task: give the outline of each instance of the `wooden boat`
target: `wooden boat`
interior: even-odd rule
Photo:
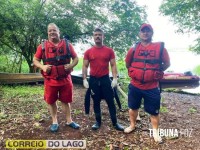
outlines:
[[[199,86],[199,80],[200,80],[199,76],[189,74],[181,73],[165,73],[163,78],[160,83],[161,83],[162,88],[178,88],[176,87],[185,88],[194,88]],[[39,73],[0,73],[0,84],[17,84],[32,83],[36,83],[43,82],[44,80],[41,74]],[[71,76],[72,76],[72,79],[73,83],[82,84],[82,74],[83,73],[74,71]]]
[[[11,84],[26,83],[42,82],[43,82],[43,78],[41,74],[39,73],[0,73],[0,84]]]
[[[15,84],[32,83],[36,83],[43,82],[44,80],[44,79],[40,73],[1,73],[0,71],[0,84]],[[78,74],[71,74],[73,83],[82,84],[82,75]]]

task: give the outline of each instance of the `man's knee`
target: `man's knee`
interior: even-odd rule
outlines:
[[[150,109],[146,108],[145,111],[151,115],[153,117],[154,116],[155,117],[159,115],[159,109]]]

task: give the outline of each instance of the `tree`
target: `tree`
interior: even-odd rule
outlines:
[[[138,40],[138,33],[140,25],[145,21],[147,16],[146,13],[143,8],[139,7],[135,1],[125,0],[117,0],[112,4],[110,8],[110,12],[113,13],[109,16],[113,19],[110,19],[108,30],[107,38],[106,42],[117,51],[119,57],[123,58],[124,60],[124,56],[129,48]]]
[[[35,52],[37,41],[38,43],[38,38],[41,32],[44,28],[39,22],[40,19],[44,20],[45,16],[44,14],[40,13],[41,9],[45,2],[41,3],[37,3],[36,1],[30,1],[10,0],[8,1],[2,1],[1,6],[1,12],[0,10],[1,20],[0,28],[2,34],[0,40],[1,45],[3,45],[7,47],[16,53],[23,56],[27,62],[29,66],[31,71],[31,67],[33,55],[34,51]]]
[[[79,34],[83,34],[79,25],[82,20],[77,21],[81,16],[76,13],[77,17],[74,17],[74,12],[76,11],[75,7],[72,7],[72,4],[70,5],[69,1],[65,2],[64,0],[55,2],[53,1],[40,0],[42,1],[34,0],[9,0],[7,1],[2,1],[0,6],[1,10],[0,13],[1,23],[0,28],[1,26],[1,37],[0,41],[1,45],[5,45],[17,53],[23,56],[27,62],[29,66],[31,72],[33,71],[31,66],[33,57],[37,47],[42,38],[46,38],[46,27],[48,23],[53,22],[58,23],[61,27],[61,31],[63,31],[63,34],[68,34],[72,41],[77,38]],[[66,4],[64,9],[63,5],[64,2]]]
[[[60,28],[62,35],[67,35],[67,36],[71,42],[75,42],[79,41],[88,42],[87,39],[91,37],[92,32],[95,27],[99,26],[105,28],[107,34],[106,43],[120,51],[124,50],[128,45],[130,46],[131,41],[136,40],[136,34],[133,34],[134,30],[139,28],[139,24],[145,19],[145,15],[140,14],[145,14],[142,8],[138,7],[137,4],[128,0],[117,1],[113,0],[108,1],[106,0],[99,1],[97,0],[86,0],[82,1],[74,0],[9,0],[6,1],[0,1],[0,45],[9,48],[13,52],[19,54],[19,57],[23,56],[27,63],[29,67],[31,72],[33,71],[31,66],[33,57],[37,47],[41,40],[47,36],[46,30],[47,23],[53,22],[57,24]],[[114,40],[113,36],[118,37]]]
[[[200,31],[200,8],[200,0],[175,0],[177,1],[171,0],[163,0],[163,1],[159,9],[162,14],[166,16],[170,16],[172,21],[179,26],[179,28],[178,32],[185,33],[194,33],[198,34]],[[196,44],[195,45],[191,47],[191,50],[199,54],[200,54],[200,38],[199,36],[196,40]]]

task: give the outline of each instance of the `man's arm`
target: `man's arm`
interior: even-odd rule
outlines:
[[[71,65],[73,69],[78,63],[79,59],[76,55],[76,57],[72,59],[72,62]]]
[[[168,67],[169,69],[170,64],[170,60],[169,55],[166,49],[164,49],[162,57],[163,63],[162,61],[161,67],[162,71],[165,71]]]
[[[87,78],[87,72],[89,64],[89,61],[87,60],[83,60],[82,73],[83,80]]]
[[[116,63],[115,59],[111,59],[110,62],[112,74],[113,78],[117,78],[117,70]]]
[[[169,68],[170,64],[170,63],[171,62],[167,62],[163,63],[161,67],[163,72],[164,71],[168,68]]]
[[[77,56],[73,58],[72,59],[72,63],[68,64],[65,64],[64,66],[66,71],[72,70],[78,63],[79,60]]]
[[[37,67],[44,71],[44,72],[49,73],[51,70],[51,66],[53,65],[43,65],[40,61],[42,60],[40,59],[39,59],[35,57],[33,59],[33,64]]]
[[[125,60],[126,68],[128,69],[131,65],[134,52],[133,50],[135,49],[130,48],[126,55]]]
[[[130,67],[130,63],[127,63],[126,61],[126,68],[128,69]]]
[[[37,67],[41,69],[42,71],[43,69],[42,70],[43,67],[43,66],[40,61],[42,60],[40,59],[39,59],[35,57],[33,59],[33,64]]]
[[[79,59],[76,52],[75,51],[73,45],[70,43],[68,43],[69,48],[68,46],[69,49],[67,50],[69,50],[72,57],[72,62],[69,64],[65,64],[64,66],[66,71],[71,71],[78,63]]]

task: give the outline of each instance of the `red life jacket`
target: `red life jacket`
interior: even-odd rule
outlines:
[[[64,42],[58,46],[61,46],[59,47],[55,47],[54,45],[47,41],[46,40],[42,41],[42,46],[43,56],[42,61],[43,59],[43,64],[48,65],[46,64],[52,65],[50,73],[43,72],[43,71],[41,72],[44,77],[50,79],[54,79],[58,80],[64,78],[66,78],[71,71],[65,71],[64,66],[65,64],[69,64],[71,56],[69,47],[68,43],[69,42],[65,39],[60,42]]]
[[[138,43],[134,49],[133,50],[133,55],[132,59],[131,64],[128,70],[129,75],[132,79],[140,81],[142,83],[150,82],[154,81],[158,81],[163,78],[164,73],[163,72],[161,68],[162,62],[162,55],[164,47],[164,43],[163,42],[159,42],[157,43],[153,43],[150,50],[143,50],[138,48],[138,45],[142,43]]]

